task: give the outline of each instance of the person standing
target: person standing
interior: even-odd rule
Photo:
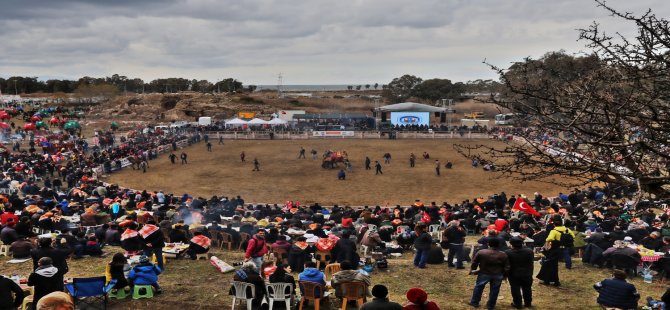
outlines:
[[[413,168],[415,167],[416,156],[412,153],[411,152],[409,159],[410,167]]]
[[[169,156],[171,163],[171,164],[175,164],[176,162],[176,158],[177,156],[173,153],[172,152]]]
[[[181,160],[181,164],[184,165],[182,164],[187,164],[187,154],[184,152],[182,152],[180,156]]]
[[[263,257],[268,251],[266,244],[265,237],[265,230],[261,229],[249,240],[245,254],[245,262],[253,262],[256,266],[259,273],[263,273],[262,272],[261,266],[263,262]]]
[[[416,252],[413,263],[415,267],[421,268],[421,269],[425,268],[428,258],[428,253],[431,247],[432,241],[433,241],[431,235],[427,231],[427,226],[422,223],[415,226],[415,232],[417,237],[414,242],[414,246],[416,250]]]
[[[560,286],[559,273],[558,266],[561,255],[562,257],[562,252],[559,241],[555,241],[548,242],[543,249],[542,252],[544,256],[542,259],[540,271],[536,277],[540,280],[540,284],[548,284],[553,283],[554,286]]]
[[[455,267],[458,269],[464,269],[463,262],[463,252],[466,234],[465,230],[459,221],[454,220],[450,222],[447,228],[443,233],[445,238],[442,238],[447,241],[449,250],[447,258],[449,268],[450,267]],[[456,260],[456,264],[454,266],[453,260],[455,256]]]
[[[255,158],[254,157],[253,163],[254,167],[252,171],[260,171],[260,165],[259,161]]]
[[[218,144],[220,145],[224,145],[224,139],[223,134],[220,134],[219,132],[219,139]]]
[[[371,162],[370,158],[366,156],[365,161],[365,170],[371,170]]]
[[[243,150],[240,154],[240,158],[242,162],[245,162],[245,156],[246,156],[244,151]]]
[[[376,175],[383,174],[382,169],[381,163],[379,161],[375,161]]]
[[[317,159],[317,151],[314,149],[311,150],[312,159],[315,160]]]
[[[298,159],[303,158],[301,159],[305,159],[305,152],[306,152],[304,148],[301,145],[300,149]]]
[[[436,176],[440,176],[440,164],[439,160],[435,160],[435,168]]]
[[[560,251],[563,259],[564,259],[566,268],[571,269],[572,265],[571,256],[574,252],[574,239],[575,235],[573,231],[568,228],[564,226],[563,219],[560,215],[554,215],[552,218],[552,223],[554,224],[554,228],[550,232],[546,240],[547,244],[553,241],[558,241],[558,245],[560,246]]]
[[[534,254],[531,249],[523,246],[523,240],[518,237],[514,237],[509,241],[513,248],[505,251],[508,257],[510,266],[509,272],[507,274],[513,300],[511,306],[520,310],[523,306],[528,307],[532,307],[532,278],[534,266]]]
[[[141,170],[142,168],[143,173],[146,173],[146,171],[148,167],[148,162],[144,159],[140,162],[139,166]]]
[[[212,152],[212,146],[211,142],[207,142],[206,147],[207,145],[207,150],[208,152]]]
[[[155,220],[149,220],[138,232],[142,239],[144,243],[143,249],[144,255],[150,258],[155,254],[158,267],[162,270],[164,270],[163,253],[162,251],[165,245],[164,236],[160,229],[156,224]]]
[[[49,257],[41,257],[38,262],[38,266],[33,273],[29,275],[27,284],[34,287],[33,304],[33,309],[37,309],[36,306],[40,299],[50,293],[55,292],[62,292],[64,289],[63,276],[63,272],[53,265],[53,260]]]
[[[488,309],[494,309],[502,282],[504,278],[505,271],[509,269],[509,263],[507,254],[498,250],[500,246],[500,239],[496,238],[492,238],[488,240],[488,248],[480,250],[476,253],[472,260],[471,270],[469,274],[477,274],[477,278],[471,299],[469,305],[475,307],[479,307],[480,300],[487,283],[490,283],[489,297],[486,305]]]

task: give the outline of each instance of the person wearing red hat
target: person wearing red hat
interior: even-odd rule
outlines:
[[[439,306],[434,302],[428,300],[428,295],[425,291],[420,288],[412,288],[406,292],[406,296],[409,302],[409,303],[402,308],[405,310],[440,310]]]

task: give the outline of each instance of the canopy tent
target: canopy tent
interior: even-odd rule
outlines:
[[[255,118],[249,121],[248,122],[249,125],[264,125],[268,123],[268,122],[262,119],[258,118]]]
[[[446,112],[448,108],[438,107],[432,106],[419,103],[409,102],[403,102],[405,103],[400,103],[383,106],[376,108],[375,107],[375,111],[384,112]]]
[[[273,118],[273,119],[267,122],[267,124],[272,125],[284,125],[288,123],[287,121],[279,118]]]
[[[239,118],[235,118],[225,121],[225,126],[242,126],[247,124],[247,121],[245,121]]]

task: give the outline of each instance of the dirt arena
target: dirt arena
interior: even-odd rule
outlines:
[[[218,140],[211,141],[213,146],[212,152],[207,152],[204,141],[183,150],[188,154],[188,165],[171,164],[167,153],[149,163],[149,170],[145,173],[127,168],[106,178],[108,182],[135,189],[160,190],[178,195],[185,193],[208,198],[214,195],[234,196],[241,195],[247,202],[268,203],[281,203],[291,199],[306,203],[318,202],[324,205],[409,205],[415,200],[456,203],[461,201],[504,191],[509,195],[521,193],[528,195],[538,192],[550,196],[556,196],[561,189],[551,184],[533,182],[521,183],[502,177],[498,174],[471,167],[469,160],[459,155],[453,148],[453,144],[476,143],[502,143],[492,140],[372,140],[339,139],[335,140],[304,140],[300,141],[272,140],[226,140],[224,145],[218,145]],[[347,151],[354,168],[344,181],[337,180],[337,169],[329,170],[321,168],[321,156],[326,149]],[[443,166],[448,160],[454,164],[453,169],[441,168],[441,177],[435,176],[435,159],[439,159]],[[382,162],[384,175],[375,175],[374,160]],[[416,168],[409,168],[409,155],[412,151],[417,157]],[[365,155],[372,159],[373,170],[365,171],[364,166]],[[383,164],[382,156],[387,151],[393,156],[390,164]],[[258,158],[261,172],[253,172],[253,158]],[[297,159],[301,145],[306,149],[306,159]],[[318,150],[318,160],[311,160],[310,149]],[[421,155],[425,151],[430,154],[430,160],[424,160]],[[246,154],[246,162],[241,162],[240,154],[243,150]],[[182,150],[178,150],[175,155],[179,156]]]

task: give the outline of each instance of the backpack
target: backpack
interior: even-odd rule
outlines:
[[[573,248],[574,246],[574,237],[570,234],[568,229],[566,227],[566,231],[567,232],[563,233],[559,231],[556,231],[560,233],[560,242],[563,247],[569,248]]]

